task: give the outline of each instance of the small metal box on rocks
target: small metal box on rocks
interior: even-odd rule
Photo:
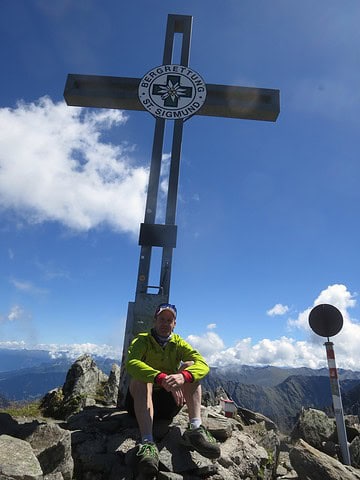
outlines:
[[[234,417],[235,412],[236,414],[237,409],[235,404],[234,401],[227,399],[221,398],[220,401],[220,405],[223,412],[226,417]]]

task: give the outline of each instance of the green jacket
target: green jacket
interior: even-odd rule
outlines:
[[[163,349],[150,333],[140,333],[134,339],[130,345],[128,351],[128,355],[126,363],[126,369],[130,376],[137,380],[147,383],[154,383],[155,377],[161,372],[169,374],[176,373],[180,367],[181,361],[194,361],[193,365],[186,368],[192,375],[194,381],[199,381],[209,373],[209,367],[200,353],[178,335],[173,333],[171,338]]]

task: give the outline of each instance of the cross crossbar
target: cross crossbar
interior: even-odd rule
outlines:
[[[205,103],[196,114],[207,116],[218,116],[231,118],[259,120],[276,122],[280,109],[279,90],[214,84],[207,84],[207,95]],[[138,89],[141,79],[135,78],[89,75],[69,74],[65,86],[64,97],[68,105],[75,106],[103,108],[112,108],[139,111],[146,110],[138,98]]]

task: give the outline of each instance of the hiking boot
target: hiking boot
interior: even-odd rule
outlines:
[[[199,428],[186,430],[182,436],[185,447],[186,446],[191,450],[196,450],[200,454],[205,457],[211,459],[215,459],[219,457],[221,453],[220,448],[216,441],[209,431],[201,425]]]
[[[158,473],[159,456],[159,452],[157,447],[155,443],[151,442],[148,442],[143,444],[139,444],[138,451],[136,455],[138,458],[138,472],[146,476],[154,476]]]

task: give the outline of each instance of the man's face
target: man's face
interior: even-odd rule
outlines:
[[[166,337],[170,335],[174,329],[175,325],[176,325],[176,321],[171,311],[167,310],[163,310],[154,320],[154,327],[158,335]]]

